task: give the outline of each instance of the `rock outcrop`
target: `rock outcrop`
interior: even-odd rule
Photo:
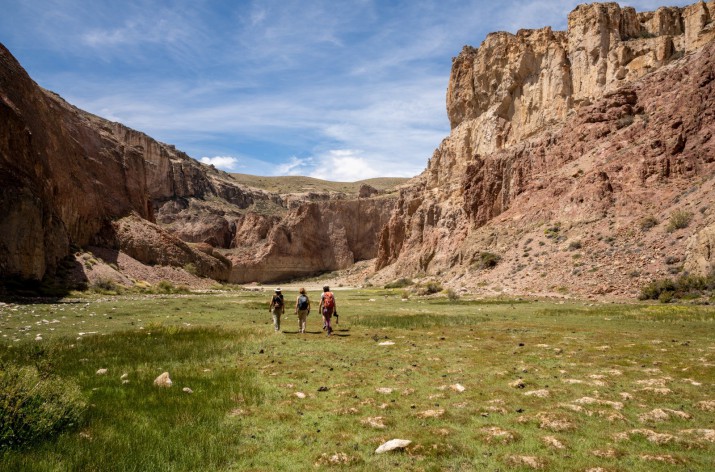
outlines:
[[[394,206],[394,198],[365,198],[356,200],[338,200],[327,202],[304,204],[292,210],[282,220],[271,223],[264,220],[257,226],[255,220],[250,223],[249,230],[239,231],[233,243],[237,250],[229,256],[233,263],[231,280],[240,283],[259,280],[264,281],[282,280],[348,268],[358,261],[373,259],[377,256],[378,242],[381,229],[386,225]],[[256,238],[265,233],[263,240]]]
[[[220,280],[261,281],[341,268],[354,261],[375,256],[379,228],[392,208],[390,198],[375,196],[350,202],[341,197],[327,194],[281,196],[239,185],[229,175],[194,160],[171,145],[161,143],[140,132],[79,110],[35,84],[7,49],[0,45],[0,276],[39,280],[54,271],[60,261],[70,255],[71,248],[91,245],[118,250],[147,265],[191,266],[199,275]],[[297,270],[275,268],[282,261]],[[304,213],[315,216],[314,222],[301,217]],[[232,269],[231,258],[241,263]]]
[[[453,128],[410,189],[403,190],[389,223],[383,230],[377,265],[387,276],[406,273],[438,276],[459,286],[485,285],[498,276],[500,289],[553,291],[561,285],[582,293],[611,292],[621,285],[626,291],[670,269],[663,261],[667,250],[685,257],[684,237],[677,232],[644,234],[639,221],[649,215],[664,223],[670,213],[686,205],[699,205],[688,231],[696,230],[715,217],[703,202],[712,201],[711,168],[715,157],[713,71],[715,2],[700,3],[684,8],[661,8],[655,12],[639,13],[614,3],[581,5],[570,14],[568,32],[555,32],[550,29],[490,34],[478,49],[466,47],[454,61],[447,94],[447,110]],[[489,271],[479,269],[480,254],[491,251],[503,257],[499,268]],[[617,253],[620,272],[603,273],[608,263]],[[589,243],[588,251],[577,251]]]

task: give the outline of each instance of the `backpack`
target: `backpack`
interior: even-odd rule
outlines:
[[[323,307],[329,309],[331,309],[335,307],[335,301],[332,292],[325,292],[323,295]]]
[[[300,295],[298,298],[298,307],[300,310],[304,310],[308,309],[308,297],[304,295]]]
[[[273,302],[274,307],[279,308],[281,308],[283,305],[283,297],[279,295],[274,295],[272,302]]]

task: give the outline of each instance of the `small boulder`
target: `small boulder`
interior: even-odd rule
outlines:
[[[403,449],[411,444],[412,441],[403,439],[393,439],[386,442],[379,446],[375,451],[376,454],[379,454],[387,452],[398,449]]]
[[[106,368],[101,368],[96,371],[96,375],[106,375],[108,371],[108,369]]]
[[[169,376],[169,372],[164,372],[154,380],[154,385],[160,387],[166,388],[171,387],[173,383]]]
[[[184,392],[188,394],[193,394],[193,390],[192,389],[188,387],[185,387],[181,390]]]

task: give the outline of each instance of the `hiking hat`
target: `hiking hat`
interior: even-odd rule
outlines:
[[[281,292],[281,289],[280,288],[276,288],[275,291],[276,292]]]

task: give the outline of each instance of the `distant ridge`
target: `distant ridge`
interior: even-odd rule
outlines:
[[[347,194],[358,194],[362,185],[368,185],[383,193],[390,193],[409,180],[408,178],[390,177],[383,177],[367,179],[354,182],[340,182],[330,181],[304,176],[259,176],[237,173],[230,173],[231,177],[240,184],[247,186],[264,190],[274,193],[282,194],[312,192],[339,192]]]

